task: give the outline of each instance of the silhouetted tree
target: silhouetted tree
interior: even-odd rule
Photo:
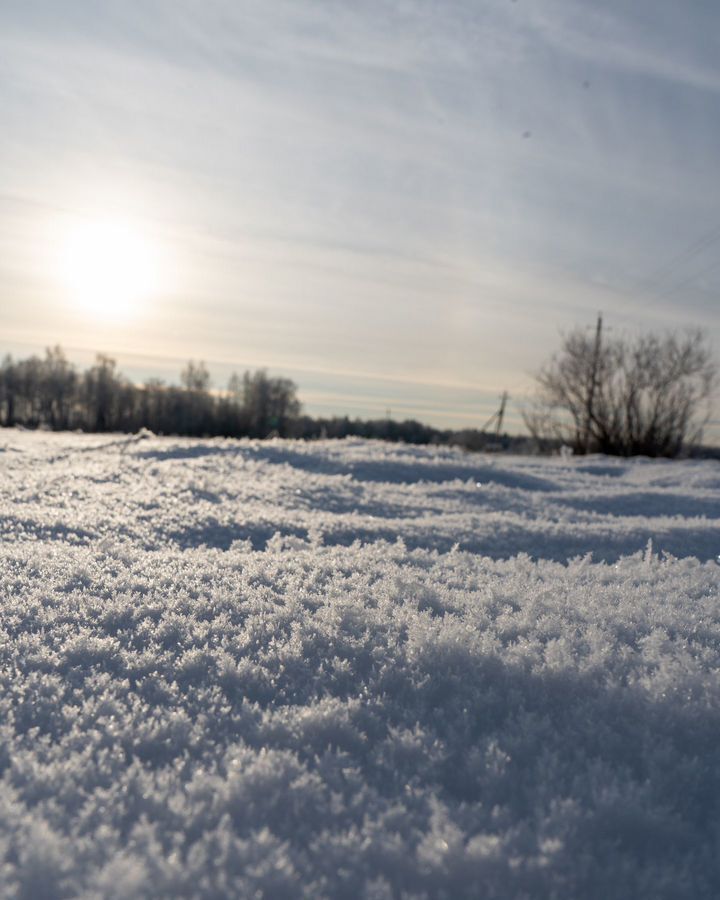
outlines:
[[[190,359],[181,373],[181,385],[190,391],[201,392],[207,392],[210,386],[210,375],[203,361],[196,362]]]
[[[61,348],[57,346],[53,348],[47,348],[45,359],[42,364],[41,371],[42,382],[40,404],[43,421],[53,429],[67,429],[70,425],[72,411],[77,385],[77,374],[66,358]]]
[[[17,377],[17,390],[18,414],[22,416],[23,422],[30,427],[37,427],[42,421],[41,399],[43,386],[42,369],[42,360],[36,356],[32,356],[27,359],[19,361],[15,366]]]
[[[246,372],[243,377],[242,388],[242,405],[247,418],[248,432],[252,437],[266,437],[271,434],[282,436],[288,436],[290,424],[300,415],[301,405],[296,395],[297,387],[292,380],[285,378],[269,378],[265,370],[259,370],[254,373]]]
[[[197,362],[190,360],[180,374],[181,382],[185,390],[181,392],[173,392],[176,427],[181,433],[199,436],[216,431],[215,420],[214,398],[209,394],[210,380],[209,373],[203,361]]]
[[[18,388],[18,376],[17,367],[8,353],[3,359],[0,369],[0,412],[2,425],[11,427],[15,425]]]
[[[595,338],[580,329],[565,336],[560,352],[537,374],[538,396],[524,415],[529,431],[540,439],[557,439],[570,445],[578,452],[590,451],[621,455],[677,456],[686,445],[700,440],[703,425],[707,422],[718,370],[710,348],[701,332],[662,335],[648,334],[634,339],[616,338],[599,343],[599,331]]]
[[[113,429],[117,423],[118,399],[120,386],[116,370],[116,361],[103,354],[97,354],[95,365],[85,372],[83,379],[83,395],[86,418],[85,425],[91,430],[101,432]]]

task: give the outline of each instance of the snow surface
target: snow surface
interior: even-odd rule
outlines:
[[[448,449],[412,448],[358,440],[300,443],[45,434],[0,430],[0,896],[23,898],[248,897],[267,898],[716,898],[720,893],[720,469],[718,463],[482,457]]]

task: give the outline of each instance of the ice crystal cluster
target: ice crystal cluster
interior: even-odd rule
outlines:
[[[367,900],[438,898],[634,898],[686,900],[720,897],[720,471],[717,463],[503,458],[357,441],[298,443],[52,435],[5,431],[0,440],[0,896],[11,898],[363,898]]]

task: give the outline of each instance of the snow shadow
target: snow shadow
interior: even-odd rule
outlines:
[[[623,465],[617,465],[589,464],[587,465],[580,465],[575,467],[574,471],[578,473],[602,477],[619,478],[625,475],[629,469]]]
[[[170,541],[183,550],[205,547],[213,549],[229,550],[235,541],[248,542],[254,551],[265,551],[269,541],[275,536],[300,538],[304,540],[308,540],[308,529],[302,526],[292,527],[286,525],[279,527],[270,522],[252,523],[215,523],[207,522],[176,529],[169,530],[164,533],[163,538]]]
[[[471,480],[477,483],[498,485],[528,491],[540,491],[544,492],[556,490],[557,486],[551,482],[529,474],[483,466],[461,466],[444,463],[425,465],[391,461],[376,461],[369,460],[352,464],[349,473],[357,481],[405,484],[422,482],[431,483],[441,483],[459,480],[464,481]]]
[[[95,537],[92,533],[84,529],[66,525],[61,522],[45,523],[27,517],[23,518],[11,515],[4,515],[0,521],[0,538],[7,540],[57,541],[74,544],[87,544]]]
[[[499,485],[522,490],[547,492],[557,490],[557,485],[551,481],[534,475],[493,466],[436,462],[430,456],[414,462],[389,458],[373,459],[348,459],[344,461],[330,457],[320,452],[303,452],[286,445],[254,444],[247,446],[216,446],[201,444],[193,446],[178,446],[166,450],[152,449],[138,451],[134,455],[141,459],[170,460],[196,459],[211,456],[237,456],[249,461],[266,462],[272,465],[287,465],[294,469],[318,474],[348,476],[359,482],[402,484],[451,482],[457,480]]]
[[[523,553],[535,560],[545,559],[564,564],[576,557],[591,554],[594,559],[614,563],[624,557],[645,551],[650,540],[655,553],[663,553],[678,557],[694,557],[703,562],[716,559],[718,552],[716,535],[710,530],[680,528],[661,531],[635,528],[629,533],[566,531],[547,533],[540,529],[505,526],[499,531],[480,533],[471,530],[451,529],[446,532],[415,526],[406,519],[395,525],[382,520],[375,524],[318,523],[312,530],[325,546],[350,546],[354,544],[395,543],[401,539],[408,550],[424,550],[447,553],[455,549],[498,560],[509,559]],[[205,522],[168,530],[159,535],[163,544],[168,540],[183,550],[204,547],[227,550],[237,541],[248,541],[255,551],[264,551],[273,537],[310,539],[310,528],[281,521],[228,523]]]
[[[609,496],[598,493],[586,498],[582,497],[556,497],[554,502],[568,507],[616,516],[640,516],[644,517],[677,516],[686,518],[703,517],[715,519],[720,518],[720,499],[709,497],[698,497],[686,494],[682,495],[665,492],[629,492]]]
[[[161,449],[150,449],[136,452],[132,455],[136,458],[160,461],[196,459],[211,456],[241,456],[246,455],[246,451],[239,447],[216,446],[200,444],[189,446],[176,446],[165,450]]]

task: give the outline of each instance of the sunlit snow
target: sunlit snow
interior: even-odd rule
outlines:
[[[0,896],[35,898],[449,898],[713,898],[720,895],[720,565],[720,466],[718,462],[494,457],[358,441],[299,443],[48,434],[0,431]]]

